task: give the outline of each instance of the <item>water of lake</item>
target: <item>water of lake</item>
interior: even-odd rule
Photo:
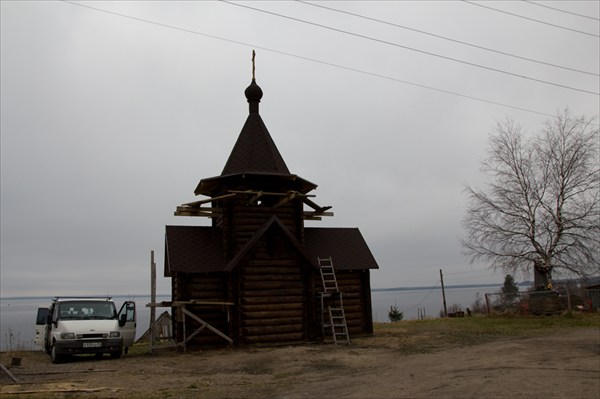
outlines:
[[[6,351],[12,349],[36,350],[41,349],[33,345],[35,322],[38,307],[46,307],[50,305],[52,298],[0,298],[0,351]],[[372,298],[373,320],[377,322],[388,322],[388,313],[392,305],[396,306],[400,312],[403,312],[405,320],[417,319],[420,314],[424,314],[429,318],[438,318],[443,305],[441,287],[436,287],[431,289],[406,289],[391,291],[372,291]],[[449,287],[445,289],[447,306],[458,305],[463,309],[471,306],[478,292],[483,299],[485,293],[498,292],[501,286],[497,287],[479,287],[457,288]],[[118,310],[125,300],[135,300],[137,307],[137,339],[148,329],[150,318],[150,308],[144,306],[151,301],[149,296],[138,296],[134,297],[117,296],[113,297]],[[157,301],[170,301],[170,295],[157,295]],[[169,308],[157,308],[157,318],[160,313]]]

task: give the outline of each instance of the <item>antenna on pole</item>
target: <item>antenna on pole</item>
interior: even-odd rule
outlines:
[[[252,50],[252,80],[255,80],[255,54],[256,54],[254,50]]]

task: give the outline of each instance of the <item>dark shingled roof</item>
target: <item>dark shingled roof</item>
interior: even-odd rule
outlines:
[[[251,173],[290,174],[290,172],[277,148],[262,119],[258,113],[250,113],[235,144],[222,172],[221,176],[236,174]]]
[[[348,270],[379,269],[378,265],[368,246],[358,228],[305,228],[305,250],[308,257],[315,259],[318,257],[325,258],[331,257],[336,270]]]
[[[171,276],[172,272],[194,273],[226,272],[227,268],[222,255],[223,251],[221,247],[222,239],[220,230],[216,227],[200,226],[166,226],[165,255],[165,276]],[[301,252],[316,266],[317,257],[331,257],[336,270],[353,270],[378,269],[377,263],[367,245],[358,228],[305,228],[305,245]],[[277,223],[270,221],[264,230]],[[232,260],[233,266],[237,263]]]
[[[165,245],[165,276],[170,277],[172,272],[192,273],[199,272],[214,272],[223,271],[225,266],[223,256],[221,231],[217,228],[208,226],[166,226]]]

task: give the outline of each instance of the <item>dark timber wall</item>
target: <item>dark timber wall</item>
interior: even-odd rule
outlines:
[[[172,292],[178,296],[172,298],[175,301],[189,301],[190,299],[202,301],[215,302],[229,302],[227,284],[226,273],[207,273],[197,274],[178,273],[172,277],[173,290]],[[205,307],[207,306],[192,306],[188,305],[186,308],[199,317],[221,331],[225,332],[229,332],[229,325],[226,308],[219,306]],[[193,338],[189,344],[192,345],[222,345],[225,341],[210,331],[205,329]],[[178,308],[173,308],[172,313],[174,316],[174,333],[180,343],[183,338],[183,317]],[[200,327],[198,322],[186,316],[186,332],[188,336],[196,329]]]
[[[306,298],[307,291],[306,286],[307,275],[304,268],[300,266],[298,260],[290,259],[268,260],[257,260],[249,260],[238,272],[239,286],[239,296],[237,301],[239,305],[239,341],[243,344],[283,342],[305,340],[307,336],[306,326],[308,316]]]

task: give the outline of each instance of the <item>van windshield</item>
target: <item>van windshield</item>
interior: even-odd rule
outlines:
[[[117,319],[117,312],[114,303],[102,301],[66,301],[59,303],[58,315],[58,319],[65,320],[101,319]]]

